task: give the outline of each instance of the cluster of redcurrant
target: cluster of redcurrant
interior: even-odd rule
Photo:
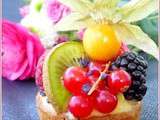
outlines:
[[[112,112],[115,108],[117,104],[118,101],[116,96],[118,93],[122,93],[124,92],[130,87],[131,83],[131,77],[126,71],[119,69],[120,70],[110,71],[106,67],[110,64],[106,64],[97,62],[90,62],[87,67],[84,68],[75,66],[76,67],[71,67],[66,70],[63,77],[64,85],[67,90],[73,95],[70,100],[69,105],[69,110],[74,116],[79,117],[85,117],[89,116],[94,109],[102,113],[108,113]],[[99,80],[98,85],[97,83]],[[95,86],[96,83],[97,85]]]

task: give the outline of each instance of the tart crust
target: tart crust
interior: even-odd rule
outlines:
[[[66,113],[57,114],[54,108],[51,104],[47,103],[47,97],[45,97],[41,96],[39,92],[38,93],[36,97],[36,103],[39,116],[40,120],[77,120],[75,119],[71,118],[73,119],[67,117],[65,114]],[[127,112],[116,113],[112,114],[108,114],[101,116],[92,116],[87,118],[79,119],[78,120],[140,120],[140,118],[141,106],[142,106],[140,102],[135,103],[137,104],[132,104],[132,110]]]

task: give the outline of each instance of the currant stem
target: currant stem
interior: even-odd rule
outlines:
[[[95,83],[94,83],[92,87],[88,93],[88,95],[91,95],[97,87],[100,81],[101,81],[102,75],[108,71],[109,67],[111,62],[107,63],[103,72],[102,71],[99,77]]]

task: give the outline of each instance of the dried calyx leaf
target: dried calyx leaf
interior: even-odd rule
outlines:
[[[113,27],[115,30],[117,37],[122,40],[129,45],[133,45],[133,46],[137,47],[145,52],[149,53],[150,54],[158,59],[159,55],[158,57],[158,50],[157,46],[153,40],[146,34],[140,29],[141,28],[135,25],[125,24],[115,24],[117,25],[113,25]]]
[[[122,15],[123,16],[122,21],[125,22],[129,23],[131,22],[135,22],[143,19],[150,15],[150,14],[154,12],[158,9],[158,4],[157,6],[158,1],[156,0],[132,0],[129,2],[121,8],[120,7],[120,12]]]
[[[158,0],[132,0],[124,5],[120,6],[118,5],[120,1],[121,0],[68,0],[58,0],[71,8],[73,12],[65,18],[55,25],[54,30],[57,31],[63,31],[78,30],[82,28],[86,28],[98,23],[105,24],[109,24],[114,27],[117,37],[125,42],[130,45],[133,45],[153,56],[158,59],[158,48],[156,45],[149,36],[142,31],[139,27],[135,25],[131,25],[131,23],[136,22],[145,18],[157,10],[157,6]]]

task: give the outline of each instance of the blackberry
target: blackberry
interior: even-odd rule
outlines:
[[[135,100],[139,101],[143,99],[144,95],[146,94],[147,88],[145,84],[146,82],[146,73],[148,65],[146,60],[143,57],[132,52],[126,52],[120,56],[113,62],[112,63],[109,69],[111,70],[122,69],[126,71],[131,75],[132,79],[132,83],[130,87],[124,94],[125,98],[128,100]]]

